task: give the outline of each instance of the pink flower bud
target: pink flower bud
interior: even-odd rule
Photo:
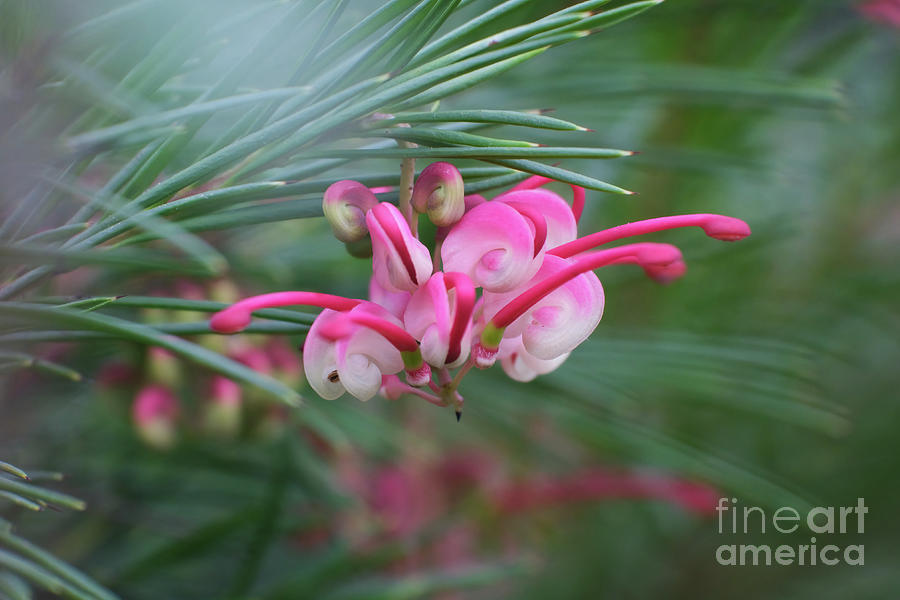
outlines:
[[[153,384],[144,387],[138,393],[132,406],[132,417],[138,433],[142,440],[149,445],[157,449],[163,450],[171,448],[176,442],[176,422],[179,411],[178,402],[171,390],[166,386],[158,384]]]
[[[379,284],[386,290],[394,292],[412,291],[425,282],[434,270],[429,250],[412,233],[407,222],[396,207],[387,203],[378,203],[368,214],[366,218],[372,238],[373,252],[373,273]]]
[[[242,417],[242,391],[240,385],[228,378],[220,375],[214,375],[211,380],[208,401],[204,408],[204,424],[206,429],[216,435],[231,437],[235,436],[240,430]]]
[[[457,168],[448,162],[436,162],[430,164],[421,172],[414,185],[411,200],[413,208],[418,212],[424,214],[437,226],[449,226],[459,221],[465,212],[464,189],[463,179]]]
[[[355,242],[366,237],[368,230],[366,223],[366,213],[379,202],[374,193],[362,184],[351,180],[342,180],[333,184],[326,189],[323,199],[323,212],[331,227],[336,238],[345,243]]]

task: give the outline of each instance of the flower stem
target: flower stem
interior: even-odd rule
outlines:
[[[415,159],[410,157],[402,159],[401,168],[401,175],[399,189],[399,208],[401,213],[407,220],[410,226],[410,230],[415,237],[418,237],[418,217],[412,209],[411,200],[414,185],[415,165]],[[403,141],[399,141],[399,146],[406,148],[414,148],[415,144]]]

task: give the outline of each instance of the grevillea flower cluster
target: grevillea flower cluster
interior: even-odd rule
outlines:
[[[221,333],[238,333],[250,323],[252,312],[269,307],[301,305],[323,307],[308,333],[303,350],[303,363],[310,386],[323,398],[334,399],[346,392],[364,401],[379,393],[390,400],[409,393],[441,406],[454,406],[458,417],[464,404],[458,386],[471,367],[488,368],[499,360],[505,372],[516,381],[527,381],[556,369],[597,327],[604,309],[604,290],[594,270],[610,265],[627,263],[641,267],[649,277],[665,284],[683,275],[686,269],[681,253],[673,244],[641,242],[606,248],[607,244],[630,237],[680,227],[699,226],[708,236],[725,241],[739,240],[750,234],[749,226],[740,219],[714,214],[689,214],[638,221],[579,237],[577,229],[585,201],[585,189],[573,185],[572,205],[543,186],[552,180],[535,175],[489,201],[478,195],[465,196],[462,176],[452,164],[437,161],[423,170],[407,195],[401,190],[400,207],[378,200],[375,191],[348,179],[331,185],[324,195],[323,210],[337,237],[356,253],[371,244],[372,270],[368,299],[354,299],[322,293],[295,291],[270,293],[241,300],[212,316],[211,329]],[[433,251],[418,236],[419,219],[423,214],[437,227]]]

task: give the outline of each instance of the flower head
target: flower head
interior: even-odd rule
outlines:
[[[310,385],[323,398],[334,399],[346,392],[364,401],[379,393],[391,400],[410,394],[441,406],[454,406],[458,418],[464,401],[456,388],[471,367],[488,368],[499,358],[504,371],[514,380],[527,381],[556,369],[597,328],[604,311],[604,290],[594,270],[611,265],[628,264],[640,266],[650,278],[665,284],[684,276],[687,267],[679,249],[669,244],[641,242],[603,249],[609,242],[674,228],[699,227],[710,237],[733,242],[751,234],[747,224],[736,218],[711,214],[682,215],[639,221],[578,237],[577,224],[584,206],[585,190],[574,185],[571,207],[560,195],[542,188],[550,179],[534,176],[489,201],[477,195],[464,196],[459,171],[447,163],[432,163],[413,184],[410,217],[388,202],[371,202],[376,194],[352,182],[339,182],[325,195],[346,222],[360,228],[359,211],[364,210],[373,253],[368,301],[310,292],[280,292],[243,299],[214,315],[210,326],[220,333],[234,333],[247,327],[255,310],[296,304],[323,307],[308,333],[304,347],[304,368]],[[444,267],[436,271],[428,248],[417,238],[417,213],[425,213],[437,226],[435,255]]]

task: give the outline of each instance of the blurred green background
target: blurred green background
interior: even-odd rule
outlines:
[[[0,457],[22,467],[64,471],[63,489],[87,500],[88,511],[34,514],[3,510],[21,532],[127,598],[326,597],[692,598],[889,598],[900,588],[898,495],[900,399],[900,202],[900,27],[871,17],[852,1],[671,0],[609,30],[551,51],[486,83],[441,102],[441,108],[555,109],[552,114],[595,130],[587,133],[538,132],[532,141],[633,149],[641,154],[616,161],[565,161],[564,166],[639,192],[635,197],[589,192],[582,233],[642,218],[692,212],[715,212],[743,218],[755,233],[741,244],[720,244],[688,229],[653,237],[680,245],[689,273],[664,288],[623,267],[601,274],[608,302],[600,328],[560,369],[529,384],[511,382],[497,369],[472,374],[465,383],[466,414],[458,426],[447,412],[408,399],[398,402],[306,399],[336,430],[327,441],[303,419],[264,439],[214,440],[186,432],[175,450],[158,453],[137,441],[126,416],[133,388],[101,389],[97,381],[63,383],[32,375],[7,377],[0,405]],[[810,533],[731,536],[717,534],[715,514],[687,511],[669,498],[581,498],[508,515],[485,500],[498,483],[569,478],[599,468],[707,483],[747,505],[850,506],[863,497],[868,508],[865,534],[834,535],[837,544],[865,543],[865,566],[719,566],[714,553],[721,543],[807,544]],[[247,226],[209,237],[226,255],[241,290],[308,289],[353,295],[366,294],[368,264],[349,258],[320,218]],[[6,123],[28,99],[29,74],[42,81],[43,64],[74,62],[91,53],[60,55],[52,43],[60,31],[104,9],[103,3],[48,3],[41,9],[8,0],[1,2]],[[123,278],[101,271],[57,284],[57,294],[147,294],[177,285],[171,276]],[[113,359],[147,361],[143,351],[120,342],[94,342],[61,351],[62,361],[94,375]],[[46,150],[39,136],[27,147],[11,125],[2,135],[4,202],[13,202],[18,162]],[[242,51],[240,43],[204,49],[178,82],[198,83]],[[121,52],[144,53],[151,31],[174,18],[164,11],[141,30],[107,31],[127,41]],[[260,87],[294,60],[289,39],[248,85]],[[193,27],[211,26],[267,3],[229,2],[219,15],[191,15]],[[566,4],[545,0],[520,7],[509,25],[529,21]],[[202,402],[193,367],[181,366],[186,405]],[[495,2],[469,2],[451,24],[477,15]],[[229,124],[223,118],[195,142],[208,143]],[[455,537],[466,538],[445,562],[434,546],[453,546]],[[367,9],[351,2],[345,22],[357,20]],[[359,173],[344,167],[322,176],[338,179]],[[390,532],[390,518],[418,521]],[[463,474],[448,474],[450,459],[461,459]],[[383,476],[386,498],[371,499]],[[190,29],[174,39],[189,46]]]

